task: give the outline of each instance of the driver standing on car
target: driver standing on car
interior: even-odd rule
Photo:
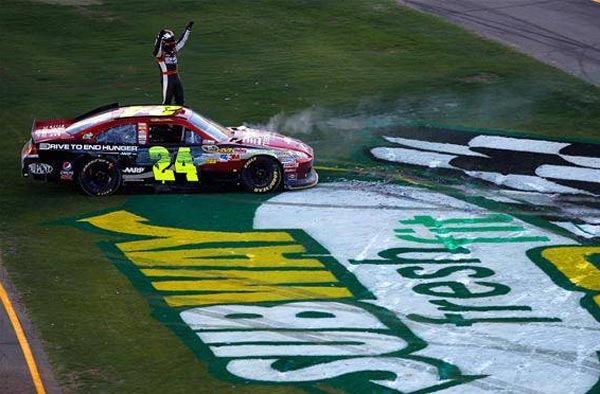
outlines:
[[[170,30],[164,29],[160,31],[156,38],[153,54],[159,66],[161,73],[162,88],[163,94],[163,98],[162,105],[170,104],[174,96],[176,105],[184,105],[184,94],[182,85],[178,74],[177,65],[177,52],[182,49],[186,42],[190,34],[194,22],[190,21],[186,27],[181,37],[176,41],[175,34]]]

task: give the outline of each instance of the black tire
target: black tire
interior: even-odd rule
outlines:
[[[91,196],[107,196],[113,194],[120,188],[122,181],[122,176],[119,167],[114,161],[107,158],[97,157],[84,161],[77,177],[78,183],[83,192]]]
[[[254,156],[247,161],[242,168],[241,179],[243,186],[249,191],[256,193],[266,193],[274,191],[278,189],[282,183],[282,169],[280,163],[274,158],[267,156]]]

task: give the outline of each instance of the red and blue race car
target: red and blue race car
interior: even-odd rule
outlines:
[[[185,187],[226,182],[241,186],[252,192],[263,193],[284,189],[298,189],[312,187],[318,182],[318,176],[313,167],[313,149],[301,141],[273,132],[251,129],[244,126],[227,128],[187,108],[179,106],[149,105],[121,107],[117,104],[111,104],[91,111],[77,118],[34,122],[31,138],[22,149],[21,160],[23,175],[37,179],[59,182],[76,182],[86,194],[97,196],[111,195],[124,185],[133,184],[148,186],[157,184]]]

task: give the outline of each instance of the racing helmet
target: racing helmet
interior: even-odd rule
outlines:
[[[175,35],[172,30],[165,30],[165,32],[162,37],[163,44],[163,48],[167,51],[169,52],[174,50],[176,46],[176,42]]]

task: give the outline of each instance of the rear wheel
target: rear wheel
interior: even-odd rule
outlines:
[[[249,159],[244,165],[241,174],[241,179],[244,186],[249,191],[257,193],[266,193],[278,189],[282,181],[282,170],[278,161],[272,157],[266,156],[256,156]]]
[[[112,160],[105,158],[93,158],[84,162],[78,174],[78,182],[83,192],[92,196],[106,196],[112,194],[118,190],[122,182],[122,176],[117,164]]]

